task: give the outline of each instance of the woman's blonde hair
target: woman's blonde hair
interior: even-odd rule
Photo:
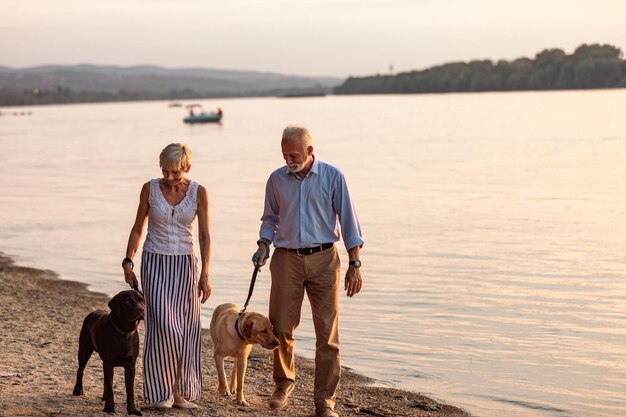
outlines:
[[[188,145],[181,143],[171,143],[162,150],[160,154],[159,160],[161,168],[166,168],[185,169],[190,166],[191,160],[192,152]]]

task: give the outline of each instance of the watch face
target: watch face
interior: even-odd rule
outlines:
[[[353,260],[355,261],[351,261],[350,260],[349,265],[355,266],[357,268],[361,267],[361,261],[359,260]]]

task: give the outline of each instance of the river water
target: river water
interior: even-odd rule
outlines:
[[[92,290],[113,294],[125,287],[120,266],[143,182],[159,176],[158,153],[169,142],[186,142],[195,151],[189,175],[209,190],[212,244],[211,275],[214,294],[203,308],[204,326],[208,326],[213,308],[222,302],[244,303],[252,271],[250,260],[258,235],[265,183],[270,172],[283,164],[279,144],[282,128],[289,123],[305,124],[312,131],[316,157],[341,169],[346,175],[366,241],[362,252],[364,291],[350,300],[342,294],[340,321],[343,364],[376,379],[378,384],[415,390],[462,407],[477,416],[626,416],[626,281],[624,277],[626,245],[626,90],[509,93],[204,100],[205,108],[223,107],[225,115],[222,125],[189,126],[182,123],[185,110],[159,102],[70,105],[3,109],[0,118],[0,166],[2,170],[0,249],[21,264],[57,271],[62,278],[87,282]],[[298,354],[313,357],[314,343],[309,307],[306,302],[296,344]],[[267,313],[269,270],[261,270],[249,309]],[[11,116],[12,111],[29,111],[31,115]],[[347,258],[340,244],[345,268]]]

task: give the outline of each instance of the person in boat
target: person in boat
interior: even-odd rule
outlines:
[[[217,109],[217,113],[220,117],[221,115],[222,117],[223,113],[222,109],[218,107]]]
[[[136,253],[147,221],[147,234],[143,247],[141,263],[141,281],[145,299],[145,333],[143,363],[144,393],[146,408],[199,408],[192,401],[199,399],[202,394],[201,340],[200,304],[205,302],[211,294],[209,275],[210,243],[207,189],[186,177],[191,167],[191,150],[186,144],[172,143],[163,149],[160,155],[160,164],[163,177],[151,180],[143,185],[135,221],[129,236],[125,258],[122,262],[125,280],[133,289],[138,287],[132,259]],[[197,259],[194,253],[193,222],[198,219],[198,236],[201,259],[201,271],[198,275]]]
[[[191,117],[195,116],[195,112],[194,114],[193,108],[190,108],[189,111],[189,116]]]
[[[289,126],[284,129],[281,142],[282,153],[287,165],[275,170],[267,180],[264,209],[257,250],[252,259],[255,266],[263,266],[269,253],[269,246],[272,242],[276,248],[270,263],[271,281],[269,316],[281,345],[274,352],[273,374],[275,389],[269,400],[269,407],[274,410],[284,409],[295,382],[294,349],[294,333],[299,323],[303,298],[305,291],[310,301],[316,337],[316,363],[314,387],[314,399],[316,414],[321,417],[338,417],[335,411],[336,391],[340,377],[340,364],[338,322],[340,262],[335,242],[340,239],[338,220],[350,261],[345,276],[345,288],[348,298],[356,295],[362,288],[360,249],[363,244],[361,229],[349,193],[345,178],[339,170],[315,158],[310,133],[305,127]]]

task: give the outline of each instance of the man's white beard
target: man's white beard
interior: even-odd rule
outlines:
[[[306,164],[306,162],[305,162],[301,164],[292,164],[288,165],[288,168],[291,173],[297,173],[303,170]]]
[[[307,156],[306,160],[302,163],[300,164],[290,164],[289,163],[288,168],[291,173],[297,173],[303,170],[309,161],[311,157],[312,156]]]

